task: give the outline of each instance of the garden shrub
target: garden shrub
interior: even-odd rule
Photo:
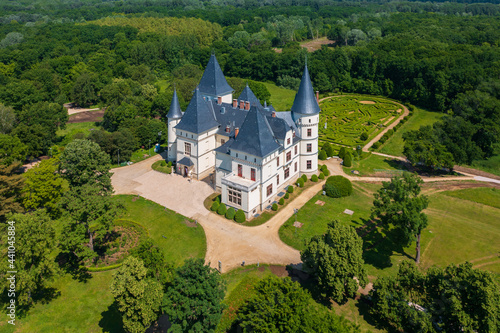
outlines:
[[[311,177],[311,181],[314,182],[318,182],[318,176],[316,175],[312,175]]]
[[[246,217],[243,211],[241,209],[237,211],[234,217],[234,220],[239,223],[242,223],[246,221]]]
[[[221,200],[221,195],[218,195],[215,200],[217,202],[220,204]]]
[[[292,185],[290,185],[289,187],[288,185],[287,192],[289,193],[293,193],[294,189]]]
[[[379,142],[375,142],[372,146],[373,149],[378,149],[380,147],[380,143]]]
[[[326,195],[333,198],[338,198],[342,197],[341,193],[338,188],[334,185],[330,183],[326,183],[324,188]]]
[[[306,181],[307,182],[308,179],[306,175],[304,175],[306,174],[302,175],[302,177],[301,177],[305,184]]]
[[[211,209],[213,211],[217,211],[220,205],[218,201],[214,201],[212,204]]]
[[[323,172],[326,178],[327,177],[330,175],[330,171],[328,169],[324,169]]]
[[[365,132],[364,132],[360,135],[360,138],[362,141],[366,141],[368,138],[368,134]]]
[[[389,138],[391,136],[394,134],[394,130],[393,129],[389,129],[386,134]]]
[[[169,161],[168,163],[168,167],[172,167],[172,161]]]
[[[218,209],[217,212],[219,215],[225,215],[225,214],[227,210],[226,206],[223,202],[222,205],[221,203]]]
[[[345,147],[341,147],[339,151],[339,152],[338,156],[342,159],[344,159],[346,152],[346,151]]]
[[[304,180],[301,178],[300,177],[297,181],[298,188],[299,187],[304,187]]]
[[[321,160],[326,160],[328,156],[327,157],[327,153],[323,150],[321,150],[318,155],[318,159]]]
[[[278,206],[275,202],[272,206],[272,210],[275,211],[279,210],[278,209]]]
[[[322,180],[325,179],[325,176],[323,172],[320,173],[318,178]]]
[[[332,157],[334,154],[334,150],[331,144],[327,142],[323,145],[322,150],[324,150],[327,155],[327,157]]]
[[[322,171],[325,172],[323,171],[328,170],[328,167],[326,165],[321,165],[320,167],[320,171]]]
[[[345,157],[343,161],[343,165],[346,167],[351,167],[352,165],[352,157],[350,153],[346,153]]]
[[[284,198],[280,198],[279,203],[280,205],[284,205],[285,201],[284,202]]]
[[[326,183],[329,184],[333,184],[340,192],[343,197],[351,195],[353,190],[352,184],[346,177],[340,176],[332,176],[327,179]]]
[[[234,208],[232,207],[230,207],[227,211],[225,215],[226,218],[232,220],[235,216],[236,212]]]
[[[285,193],[284,197],[285,199],[289,199],[289,195],[290,196],[288,192],[286,193]]]

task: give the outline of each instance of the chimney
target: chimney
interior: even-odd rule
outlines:
[[[237,126],[235,129],[235,139],[238,135],[239,133],[239,129]]]
[[[276,117],[276,113],[274,110],[272,113],[272,117],[275,118]]]
[[[318,105],[319,103],[319,91],[316,91],[316,98]]]
[[[217,104],[220,105],[222,104],[222,98],[223,97],[219,96],[217,98]]]
[[[243,110],[244,108],[244,101],[240,101],[240,107],[239,108]]]
[[[237,108],[237,99],[233,99],[233,106],[232,104],[233,108]]]
[[[246,111],[250,110],[250,103],[251,102],[247,101],[245,103],[245,110],[248,110]]]
[[[231,126],[227,125],[226,126],[225,132],[229,133],[230,131],[230,127]]]

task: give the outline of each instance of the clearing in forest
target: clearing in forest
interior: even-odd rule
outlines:
[[[320,102],[321,111],[320,116],[319,132],[321,141],[342,145],[354,147],[358,145],[362,145],[374,137],[386,127],[396,120],[400,115],[401,106],[394,102],[382,98],[378,98],[363,96],[338,96]],[[363,141],[359,138],[364,131],[368,134],[368,140]]]

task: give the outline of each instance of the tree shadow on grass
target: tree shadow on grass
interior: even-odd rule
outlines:
[[[60,252],[55,259],[59,266],[64,271],[72,276],[72,277],[80,282],[87,282],[91,277],[91,275],[86,268],[80,265],[80,262],[74,254],[68,253]]]
[[[122,317],[119,311],[116,301],[109,306],[107,310],[103,311],[101,314],[101,318],[99,322],[99,327],[101,327],[103,332],[108,333],[124,333]]]
[[[381,321],[375,317],[370,313],[370,307],[373,306],[370,300],[366,296],[362,296],[356,303],[355,301],[355,306],[358,310],[359,315],[369,324],[373,326],[378,329],[384,330],[390,333],[395,333],[399,332],[392,327]]]

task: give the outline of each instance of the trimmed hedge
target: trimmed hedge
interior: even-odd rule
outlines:
[[[275,211],[279,210],[278,209],[278,206],[275,202],[272,206],[272,210]]]
[[[211,209],[210,207],[211,211],[215,211],[214,212],[218,210],[220,205],[218,201],[214,201],[212,204]]]
[[[379,142],[375,142],[372,146],[373,149],[378,149],[380,147],[380,143]]]
[[[284,205],[285,201],[284,202],[284,198],[280,198],[279,203],[280,205]]]
[[[340,192],[343,197],[352,195],[353,189],[352,184],[346,177],[340,176],[332,176],[327,179],[326,184],[331,184],[335,186]],[[326,186],[325,184],[325,188],[326,190]]]
[[[342,195],[338,188],[333,184],[329,183],[327,183],[324,188],[326,195],[333,198],[338,198],[342,197]]]
[[[287,189],[288,194],[289,193],[293,193],[294,189],[292,185],[289,185]]]
[[[324,175],[327,177],[330,175],[330,171],[328,169],[324,169],[326,170],[323,170]]]
[[[318,176],[316,175],[312,175],[311,177],[311,181],[314,182],[318,182]]]
[[[301,177],[305,184],[306,181],[307,182],[308,179],[306,175],[304,174],[303,173],[302,177]]]
[[[234,220],[239,223],[242,223],[246,221],[246,217],[243,211],[241,209],[237,211],[234,217]]]
[[[322,150],[321,150],[318,155],[318,159],[321,160],[326,160],[328,156],[327,155],[326,151]]]
[[[285,199],[289,199],[289,193],[287,193],[289,192],[285,193],[284,197]]]
[[[339,158],[344,159],[346,152],[346,151],[345,147],[341,147],[339,151],[339,155],[338,153]]]
[[[323,172],[320,173],[318,178],[322,180],[325,179],[325,176]]]
[[[217,212],[219,215],[225,215],[225,214],[227,211],[226,205],[223,202],[222,205],[221,203],[218,209]]]
[[[368,134],[365,132],[364,132],[360,135],[360,138],[362,141],[366,141],[368,138]]]
[[[331,144],[327,142],[323,144],[322,150],[324,150],[327,155],[327,157],[332,157],[334,154],[334,150]]]
[[[225,217],[228,219],[232,220],[235,216],[236,212],[234,208],[232,207],[230,207],[225,214]]]
[[[343,165],[346,167],[351,167],[352,165],[352,157],[350,153],[346,153],[344,158],[343,161]]]
[[[304,187],[304,180],[301,178],[300,177],[297,181],[298,188],[299,187]]]

